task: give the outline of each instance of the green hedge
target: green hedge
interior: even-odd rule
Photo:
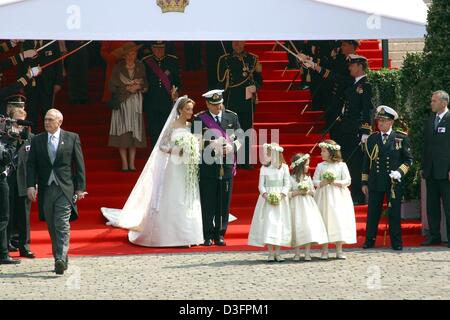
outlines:
[[[431,96],[434,91],[444,90],[450,93],[450,0],[434,0],[428,12],[427,34],[425,38],[425,47],[423,53],[407,55],[400,70],[383,70],[370,72],[369,77],[374,89],[373,106],[384,104],[390,106],[397,110],[401,118],[408,128],[413,150],[414,164],[405,179],[406,191],[404,197],[408,199],[419,198],[420,188],[419,170],[422,159],[423,142],[423,129],[424,123],[430,113],[430,107]]]

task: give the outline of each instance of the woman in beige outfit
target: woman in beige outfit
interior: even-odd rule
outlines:
[[[146,148],[146,133],[143,115],[143,98],[142,93],[148,90],[148,83],[146,77],[144,64],[137,60],[137,50],[142,46],[138,46],[131,42],[127,42],[122,48],[122,55],[123,59],[118,62],[114,68],[112,74],[109,84],[109,88],[113,97],[121,107],[112,111],[109,141],[107,145],[119,148],[120,155],[122,163],[122,171],[136,171],[135,164],[135,160],[136,148]]]

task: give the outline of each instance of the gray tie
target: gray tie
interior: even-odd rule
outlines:
[[[52,164],[53,164],[56,158],[57,147],[55,141],[56,143],[56,138],[53,134],[52,136],[51,134],[49,142],[50,158]]]
[[[438,116],[436,116],[434,124],[434,129],[436,130],[440,122],[440,117]]]
[[[56,138],[54,135],[51,135],[48,144],[49,156],[52,164],[53,164],[56,158],[57,149]],[[48,185],[52,185],[51,184],[53,181],[57,186],[58,184],[58,183],[55,176],[54,171],[52,170],[49,178]]]

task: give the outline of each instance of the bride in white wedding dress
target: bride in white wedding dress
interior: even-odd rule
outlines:
[[[191,132],[189,120],[193,114],[194,102],[185,95],[177,100],[157,142],[136,184],[122,209],[101,208],[102,213],[109,220],[108,224],[130,230],[128,236],[130,242],[137,245],[152,247],[167,247],[196,245],[203,243],[202,217],[200,201],[198,177],[198,167],[200,156],[199,144],[198,140]]]

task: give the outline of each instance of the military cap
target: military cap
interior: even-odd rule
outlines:
[[[376,110],[377,111],[376,115],[376,119],[389,119],[394,120],[398,119],[398,115],[396,111],[390,107],[388,106],[380,105],[382,106],[378,106]]]
[[[216,89],[215,90],[211,90],[207,92],[202,95],[210,104],[218,104],[223,103],[223,94],[224,90]]]

